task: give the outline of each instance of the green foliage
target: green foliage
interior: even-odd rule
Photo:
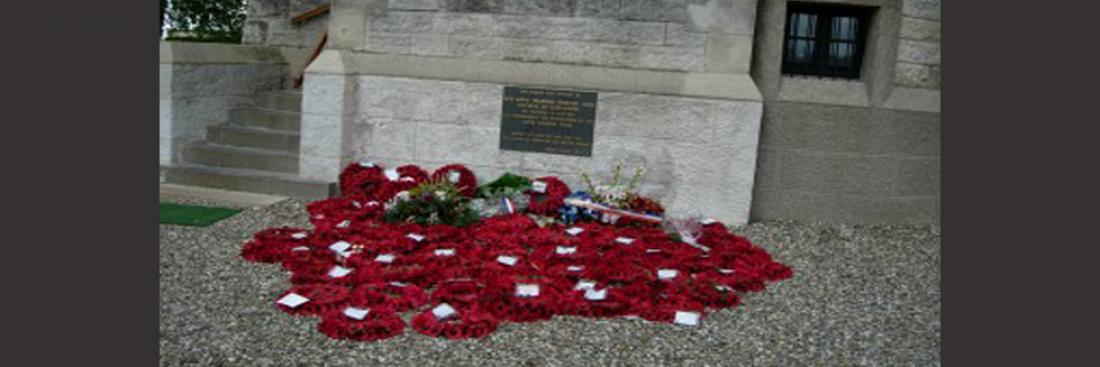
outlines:
[[[457,227],[466,226],[475,223],[479,220],[479,214],[468,206],[469,199],[461,195],[457,187],[452,183],[444,179],[426,181],[410,190],[407,199],[396,199],[387,210],[384,219],[390,222],[413,222],[424,225],[435,224],[445,224]]]
[[[526,177],[517,175],[510,173],[505,173],[497,179],[478,188],[478,197],[489,198],[495,198],[499,199],[500,196],[511,196],[516,193],[529,189],[531,186],[531,181]]]
[[[181,40],[201,42],[214,42],[237,43],[241,41],[246,13],[246,0],[162,0],[162,11],[167,13],[167,20],[162,15],[162,21],[167,21],[170,27],[167,40]]]

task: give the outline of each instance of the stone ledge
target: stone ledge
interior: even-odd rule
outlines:
[[[867,83],[861,80],[852,80],[806,77],[781,76],[777,100],[787,102],[804,102],[863,107],[870,107]]]
[[[160,64],[277,64],[300,63],[307,57],[308,50],[303,48],[283,47],[272,47],[249,45],[183,42],[173,42],[160,42]]]
[[[326,50],[306,69],[309,74],[370,75],[509,84],[641,93],[727,100],[762,101],[761,94],[748,74],[691,73],[559,64],[533,63],[417,56],[362,53],[333,50]]]
[[[911,111],[940,113],[941,104],[940,99],[940,90],[935,89],[895,87],[882,107],[888,109]]]

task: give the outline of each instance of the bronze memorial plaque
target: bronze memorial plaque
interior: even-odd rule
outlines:
[[[591,157],[597,98],[597,93],[512,87],[504,87],[503,108],[500,138],[500,149]]]

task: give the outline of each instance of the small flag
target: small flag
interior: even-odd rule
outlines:
[[[510,214],[515,214],[515,209],[514,205],[510,199],[506,197],[502,197],[500,203],[501,207],[500,208],[501,213]]]

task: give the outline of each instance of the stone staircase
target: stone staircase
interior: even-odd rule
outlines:
[[[299,90],[278,90],[258,93],[253,99],[253,106],[231,111],[228,123],[208,126],[206,140],[193,143],[184,147],[181,153],[181,162],[165,167],[165,182],[191,186],[211,187],[228,190],[263,193],[309,199],[329,198],[336,193],[336,184],[306,179],[298,177],[298,164],[301,94]]]

